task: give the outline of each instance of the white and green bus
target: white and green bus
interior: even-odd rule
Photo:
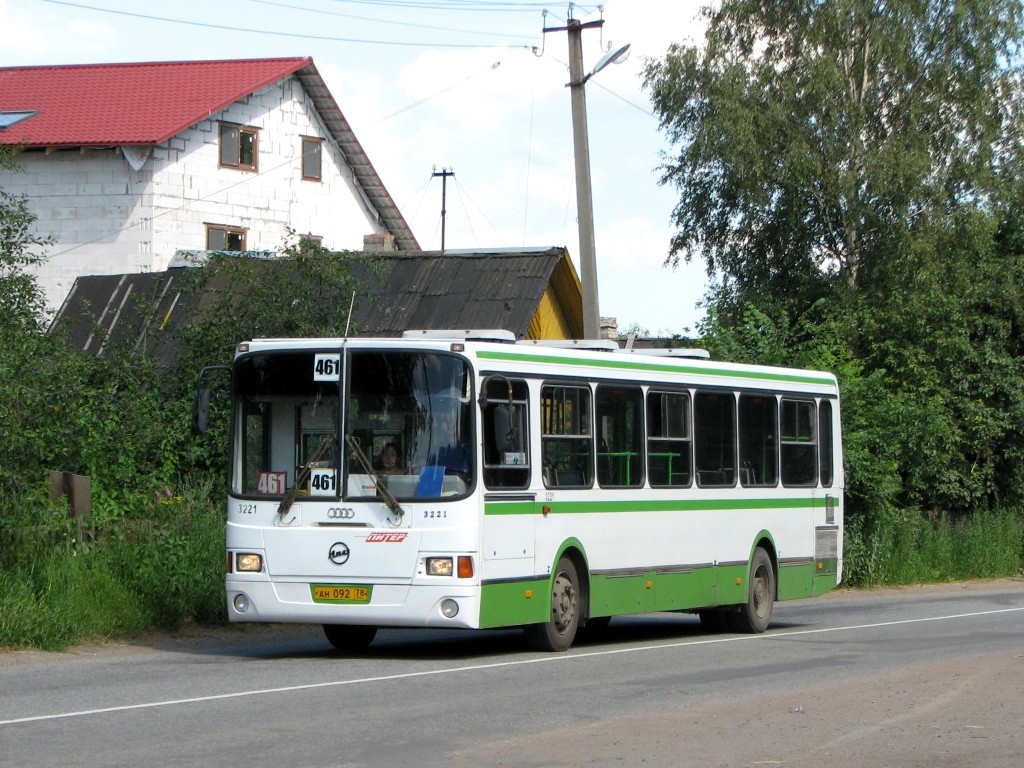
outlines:
[[[366,647],[381,627],[489,628],[522,627],[533,648],[567,650],[581,628],[601,628],[612,616],[669,611],[694,613],[710,628],[761,633],[770,623],[774,601],[815,596],[838,585],[842,571],[843,489],[838,390],[834,375],[820,372],[714,362],[699,350],[621,350],[612,342],[522,342],[506,331],[408,332],[401,338],[265,339],[239,344],[232,369],[232,421],[227,519],[227,606],[231,621],[317,623],[338,649]]]

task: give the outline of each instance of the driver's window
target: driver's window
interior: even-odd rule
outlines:
[[[529,404],[529,393],[525,380],[511,380],[503,376],[493,376],[484,381],[481,405],[484,458],[483,473],[485,484],[490,488],[526,488],[530,481],[530,461],[528,420]]]

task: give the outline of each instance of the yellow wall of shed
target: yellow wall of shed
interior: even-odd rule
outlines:
[[[536,340],[547,339],[573,339],[570,322],[566,316],[564,310],[554,298],[552,289],[550,285],[545,291],[536,312],[531,320],[526,335],[528,339]]]
[[[556,266],[526,333],[526,339],[577,339],[583,336],[582,300],[581,284],[567,250],[564,249],[562,258]]]

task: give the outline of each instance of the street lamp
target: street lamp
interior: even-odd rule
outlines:
[[[586,81],[610,64],[622,61],[628,55],[629,44],[607,52],[587,75],[583,75],[582,33],[584,29],[603,25],[603,20],[583,23],[576,19],[568,19],[565,28],[547,29],[543,31],[567,31],[569,40],[569,63],[574,150],[582,292],[583,296],[584,339],[599,339],[601,331],[593,211],[585,88]]]

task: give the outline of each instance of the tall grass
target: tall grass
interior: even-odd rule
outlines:
[[[200,488],[182,496],[148,500],[133,515],[99,522],[93,535],[84,543],[65,510],[56,509],[29,535],[8,539],[0,555],[0,646],[60,650],[79,643],[115,636],[133,635],[156,628],[173,629],[187,623],[216,624],[224,622],[224,527],[222,505],[208,500],[220,494]],[[852,586],[890,585],[1012,576],[1021,573],[1024,560],[1024,529],[1021,511],[986,512],[955,519],[944,516],[928,517],[914,510],[894,510],[875,516],[869,528],[859,518],[848,519],[845,542],[845,582]]]
[[[64,515],[50,515],[46,524],[9,538],[0,565],[0,593],[3,597],[3,609],[0,613],[0,646],[60,650],[75,644],[120,635],[134,635],[153,628],[174,629],[188,622],[211,624],[224,622],[224,526],[222,505],[209,503],[206,493],[193,493],[187,498],[170,498],[147,503],[137,519],[123,517],[98,522],[92,534],[82,541],[76,525]]]
[[[1020,574],[1024,568],[1024,526],[1021,510],[986,511],[955,518],[945,515],[924,515],[917,510],[886,510],[875,516],[870,525],[859,519],[849,519],[846,530],[844,559],[847,583],[854,586],[891,585],[1005,577]]]

